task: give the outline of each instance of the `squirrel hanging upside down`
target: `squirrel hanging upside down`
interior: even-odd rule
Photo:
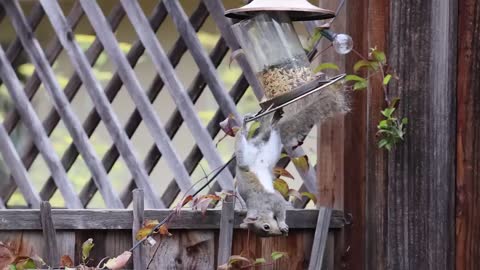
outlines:
[[[282,114],[277,113],[266,116],[260,119],[260,125],[252,139],[248,137],[248,132],[245,119],[242,126],[235,136],[235,152],[237,164],[236,172],[237,178],[236,183],[240,196],[245,200],[247,207],[247,215],[240,227],[250,229],[260,236],[275,236],[288,234],[288,226],[286,222],[286,210],[290,204],[273,187],[274,176],[273,170],[281,155],[282,147],[295,147],[301,144],[313,126],[339,113],[344,113],[349,110],[343,90],[334,87],[330,87],[314,94],[310,97],[299,101],[285,107]]]

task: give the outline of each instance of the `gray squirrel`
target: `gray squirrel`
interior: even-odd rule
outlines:
[[[273,172],[274,167],[280,158],[282,147],[295,147],[302,143],[307,134],[315,124],[339,113],[344,113],[349,111],[344,91],[332,86],[313,94],[308,98],[300,100],[284,108],[282,113],[268,115],[260,119],[260,125],[254,137],[249,139],[245,118],[241,128],[236,134],[235,139],[236,172],[237,178],[236,184],[240,195],[245,201],[247,206],[247,215],[240,227],[250,229],[260,236],[275,236],[288,234],[288,226],[286,222],[286,210],[290,204],[274,189],[273,184],[274,177]]]
[[[285,221],[287,203],[283,197],[273,188],[273,169],[280,157],[282,149],[282,145],[278,130],[272,124],[270,120],[272,116],[267,116],[261,119],[261,123],[256,136],[252,138],[248,139],[248,132],[245,121],[236,135],[235,144],[237,187],[240,195],[246,202],[248,211],[246,217],[241,225],[242,228],[248,228],[255,232],[258,236],[273,236],[277,235],[288,234],[288,226]]]

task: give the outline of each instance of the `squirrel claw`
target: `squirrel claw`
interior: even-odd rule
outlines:
[[[285,234],[288,234],[289,229],[288,225],[284,222],[279,222],[278,225],[281,232]]]

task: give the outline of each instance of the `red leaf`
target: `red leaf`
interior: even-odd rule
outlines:
[[[75,266],[74,265],[73,260],[69,257],[71,256],[65,255],[63,255],[60,260],[60,266],[65,267],[71,268]]]
[[[275,168],[274,169],[274,175],[278,178],[282,176],[292,179],[294,179],[294,178],[285,168],[277,167]]]
[[[237,123],[233,115],[231,113],[226,119],[221,122],[220,121],[220,126],[223,131],[228,135],[234,137],[236,133],[240,128]]]

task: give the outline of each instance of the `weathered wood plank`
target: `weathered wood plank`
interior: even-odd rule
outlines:
[[[480,79],[478,75],[480,71],[480,27],[480,1],[467,0],[469,1],[459,1],[458,50],[457,95],[457,121],[456,196],[456,247],[455,251],[456,257],[455,269],[473,270],[478,268],[478,258],[480,258],[480,227],[480,219],[478,212],[480,205],[480,187],[478,179],[480,179],[480,112],[479,108],[480,100]]]
[[[43,51],[38,42],[34,37],[29,27],[17,1],[13,1],[4,6],[12,19],[12,22],[19,36],[35,67],[42,82],[50,96],[55,107],[63,119],[64,123],[77,147],[82,154],[83,159],[91,172],[101,190],[101,192],[107,206],[113,208],[121,208],[122,204],[118,197],[114,192],[107,174],[95,152],[94,148],[89,142],[88,138],[84,132],[80,122],[58,84],[55,78],[55,74],[49,64]],[[47,6],[43,4],[44,10]],[[65,198],[66,202],[70,198]],[[52,25],[55,27],[55,21]],[[63,36],[59,36],[61,40]]]
[[[229,258],[232,254],[231,255],[232,248],[233,232],[235,212],[234,210],[235,206],[235,196],[227,196],[222,203],[221,217],[220,224],[220,228],[218,244],[218,250],[217,261],[218,265],[221,265],[227,263]]]
[[[24,93],[21,85],[14,71],[11,67],[5,55],[4,51],[0,47],[0,76],[7,88],[12,99],[15,103],[16,108],[22,117],[22,120],[30,127],[29,130],[35,142],[52,174],[59,189],[65,200],[66,206],[72,208],[82,208],[82,204],[75,193],[72,185],[69,181],[66,173],[61,164],[60,160],[56,154],[52,145],[44,131],[40,121],[37,117],[35,112]]]
[[[45,242],[45,246],[47,255],[44,259],[47,264],[52,267],[59,267],[60,257],[57,246],[56,231],[53,222],[51,208],[50,203],[45,201],[41,203],[40,210],[40,217],[42,229],[43,237]]]
[[[28,170],[33,163],[39,152],[34,143],[31,139],[20,155],[21,155],[24,166]],[[45,49],[45,54],[49,63],[53,64],[63,49],[61,44],[55,36]],[[28,79],[25,85],[25,92],[30,101],[37,92],[42,82],[35,71]],[[47,118],[43,123],[44,129],[49,137],[56,125],[60,121],[60,117],[54,107],[52,108]],[[68,20],[73,29],[76,27],[83,15],[83,11],[78,2],[75,2],[68,16]],[[9,134],[12,132],[19,122],[19,118],[20,116],[16,110],[12,110],[5,118],[4,123],[5,127]],[[9,184],[0,190],[0,196],[6,200],[8,200],[14,192],[16,187],[15,183],[12,177],[9,178]],[[68,84],[64,92],[70,102],[73,97],[73,94],[70,98],[70,93]],[[56,117],[55,125],[50,125],[49,119],[53,113]],[[38,3],[39,7],[42,11],[42,15],[44,13],[40,3]],[[40,192],[40,197],[44,200],[48,200],[43,197]],[[56,187],[52,178],[51,181],[52,185]],[[32,31],[34,31],[35,27],[32,27]]]
[[[122,210],[118,209],[106,210],[83,210],[61,209],[53,209],[52,214],[55,227],[58,230],[88,230],[92,229],[103,230],[132,230],[133,214],[132,210]],[[174,229],[220,229],[221,210],[208,210],[204,216],[200,212],[188,210],[182,210],[169,224],[169,228]],[[0,210],[0,227],[3,230],[41,230],[41,225],[39,215],[39,210],[25,210]],[[291,229],[310,229],[315,228],[318,216],[318,210],[287,210],[287,223]],[[152,219],[162,220],[173,210],[145,210],[144,219]],[[330,224],[330,228],[342,228],[345,222],[345,218],[343,212],[334,210],[332,214],[332,219]],[[242,211],[235,211],[234,227],[239,228],[240,223],[244,219],[246,212]]]
[[[125,161],[129,166],[131,172],[135,177],[138,186],[146,191],[147,206],[152,207],[160,208],[165,206],[157,197],[144,169],[135,156],[133,146],[121,127],[120,123],[107,99],[104,94],[100,83],[96,80],[94,75],[86,58],[78,44],[74,41],[72,32],[57,2],[43,1],[42,4],[45,10],[48,14],[54,28],[78,73],[81,78],[107,129],[120,150],[125,154],[123,156]],[[155,121],[155,117],[151,107],[146,107],[145,98],[140,87],[131,93],[139,108],[146,123],[150,125],[156,124],[154,131],[158,132],[153,136],[156,140],[157,144],[165,155],[169,157],[171,167],[177,174],[189,178],[182,165],[177,167],[178,159],[170,141],[163,138],[162,133],[163,129]],[[105,195],[107,188],[107,183],[103,183],[97,178],[97,186],[107,202]],[[102,20],[102,26],[109,27],[104,16],[98,13],[96,18]],[[104,48],[115,44],[106,44],[103,39]],[[104,167],[99,160],[99,164],[106,175]],[[124,205],[118,200],[119,208]],[[82,5],[88,15],[87,9]],[[129,67],[128,63],[122,63]],[[147,100],[148,105],[152,105]],[[112,33],[110,29],[107,30]]]
[[[144,220],[144,199],[143,190],[139,189],[133,190],[133,214],[132,237],[132,242],[134,245],[138,242],[136,239],[136,233],[142,228]],[[133,264],[135,269],[145,269],[146,265],[144,259],[145,249],[142,243],[133,251]]]
[[[454,218],[455,200],[455,96],[457,69],[457,43],[452,41],[457,39],[457,1],[405,1],[390,1],[390,18],[388,52],[390,62],[401,79],[393,82],[389,89],[392,95],[401,97],[398,114],[409,118],[408,130],[405,141],[400,143],[388,156],[387,244],[387,267],[391,269],[453,269],[455,261],[455,222]]]
[[[319,213],[313,243],[312,252],[310,258],[310,263],[308,269],[311,270],[321,269],[325,252],[328,236],[331,213],[332,209],[323,207],[319,209]]]
[[[10,172],[13,177],[15,182],[23,196],[25,200],[31,208],[39,208],[41,203],[40,197],[38,193],[30,182],[28,173],[23,165],[21,160],[7,132],[2,124],[0,122],[0,153],[2,154],[3,160],[8,167]]]
[[[351,111],[344,118],[344,131],[345,135],[343,144],[344,152],[343,158],[344,178],[344,212],[352,214],[355,225],[347,226],[344,231],[345,239],[345,247],[349,249],[345,264],[349,266],[351,270],[365,270],[365,199],[366,159],[366,150],[367,136],[366,132],[367,110],[367,95],[366,91],[355,91],[350,94]],[[358,0],[356,1],[347,1],[346,8],[346,15],[347,19],[346,31],[355,41],[355,50],[364,55],[368,55],[368,46],[365,34],[367,28],[368,8],[368,0]],[[353,66],[360,58],[353,53],[346,56],[346,69],[347,73],[353,73]],[[352,21],[350,18],[356,18]]]
[[[169,60],[175,68],[188,48],[180,37],[174,44],[169,54]],[[190,18],[190,22],[196,31],[200,28],[208,17],[208,13],[204,5],[201,2]],[[165,129],[171,140],[183,122],[183,120],[176,109],[165,125]],[[156,31],[165,17],[167,16],[167,11],[161,1],[150,18],[150,23],[154,31]],[[126,122],[125,129],[127,136],[131,137],[137,129],[142,120],[140,113],[136,109]],[[155,144],[150,149],[144,163],[149,175],[160,158],[161,154]],[[154,102],[164,85],[162,80],[157,74],[146,92],[150,102]],[[104,165],[108,171],[112,168],[119,156],[118,150],[113,145],[106,153],[103,159]],[[96,188],[92,180],[89,181],[82,190],[80,194],[80,197],[85,206],[89,202],[96,192]],[[201,96],[197,93],[202,92],[205,86],[203,78],[199,81],[195,79],[188,91],[189,96]],[[222,39],[212,52],[212,61],[218,59],[218,65],[227,52],[227,48],[222,49],[224,41]],[[143,44],[138,40],[133,46],[127,57],[130,64],[134,63],[133,62],[132,52],[140,48],[143,54],[144,49]],[[128,205],[131,201],[131,191],[136,186],[132,179],[127,186],[132,187],[128,192],[129,200],[122,199],[124,205]],[[93,122],[97,121],[94,116],[99,117],[95,110],[87,118],[86,122]],[[106,92],[108,97],[111,89],[110,86],[114,80],[107,86]],[[171,204],[166,202],[164,198],[161,199],[167,206]],[[113,88],[117,91],[120,89],[120,84],[118,88]],[[174,182],[178,190],[178,183]],[[152,155],[157,159],[154,161]],[[191,173],[187,167],[187,172]],[[117,80],[120,80],[117,74]],[[139,59],[136,58],[135,63]]]
[[[177,106],[191,132],[195,133],[195,139],[211,169],[222,167],[223,162],[209,135],[203,126],[194,108],[194,105],[188,97],[166,55],[153,32],[148,31],[148,22],[138,3],[134,1],[122,1],[122,4],[140,39],[143,43],[148,54],[149,54],[156,69],[162,78],[169,92]],[[222,171],[218,179],[218,181],[224,189],[229,190],[233,189],[233,178],[229,171]],[[118,59],[123,61],[123,58]]]
[[[372,270],[376,269],[380,270],[388,268],[386,262],[386,255],[387,193],[387,151],[378,148],[377,124],[383,119],[380,112],[386,105],[383,89],[383,80],[379,75],[371,77],[367,94],[367,120],[366,125],[367,131],[366,166],[365,199],[365,243],[364,247],[365,253],[360,254],[365,256],[365,269]],[[384,52],[386,48],[388,22],[389,6],[389,1],[385,0],[369,0],[367,16],[368,21],[367,28],[367,35],[363,35],[367,40],[369,49],[375,47]],[[352,261],[351,264],[357,264]]]
[[[148,261],[152,258],[152,262],[148,269],[157,269],[161,270],[166,269],[214,269],[215,257],[215,246],[214,231],[209,231],[190,230],[188,231],[182,231],[171,236],[155,236],[157,243],[159,246],[157,252],[155,253],[157,246],[151,247],[146,255],[144,259]]]
[[[116,72],[105,88],[105,95],[111,103],[120,90],[123,83]],[[91,136],[102,119],[94,107],[88,115],[83,125],[87,136]],[[150,20],[153,31],[156,31],[167,16],[167,12],[160,2],[154,10]],[[116,30],[125,14],[121,4],[117,4],[111,11],[107,18],[112,30]],[[62,162],[67,170],[71,168],[79,154],[74,144],[70,144],[62,157]],[[103,50],[103,46],[97,37],[90,47],[85,53],[91,65],[93,65]],[[138,41],[133,44],[127,55],[127,59],[132,66],[136,65],[144,51],[143,45]],[[81,191],[79,196],[85,207],[98,189],[91,178],[85,188]],[[54,183],[50,177],[43,187],[40,193],[42,199],[46,200],[51,198],[56,190]],[[75,73],[64,91],[69,99],[70,89],[76,92],[81,85],[81,78]],[[108,154],[101,160],[108,173],[110,171],[114,163],[109,164],[104,160],[108,158]],[[84,192],[87,188],[91,193],[90,199],[86,199]],[[117,154],[117,159],[120,154],[114,144],[111,148],[114,148]],[[56,122],[48,116],[46,122]],[[57,114],[53,110],[50,114]],[[131,136],[126,129],[129,138]]]

